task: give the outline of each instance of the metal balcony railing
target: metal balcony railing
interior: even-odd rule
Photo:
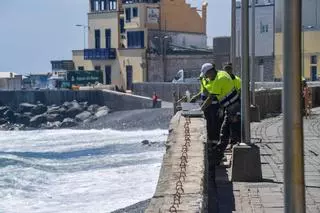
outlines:
[[[100,48],[98,49],[84,49],[84,60],[107,60],[116,59],[116,49],[114,48]]]
[[[161,1],[159,0],[122,0],[122,4],[126,4],[141,3],[158,3]]]

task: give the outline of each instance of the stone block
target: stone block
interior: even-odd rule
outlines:
[[[260,111],[259,106],[255,105],[251,105],[250,108],[250,118],[251,122],[260,122],[261,120],[260,115]]]
[[[243,145],[241,144],[233,147],[232,168],[232,181],[247,182],[258,182],[262,180],[262,172],[261,165],[260,152],[260,148],[257,146],[253,144],[247,145]]]

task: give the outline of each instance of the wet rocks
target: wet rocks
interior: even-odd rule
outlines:
[[[84,121],[90,118],[92,115],[90,112],[86,111],[85,111],[81,113],[77,115],[76,115],[75,119],[78,121]]]
[[[76,126],[77,124],[75,120],[70,118],[65,118],[61,124],[61,126],[59,127],[64,128],[68,128]]]
[[[151,142],[147,140],[143,140],[141,143],[144,145],[149,145],[150,143]]]
[[[103,117],[109,114],[109,110],[110,111],[108,107],[105,106],[103,107],[98,108],[96,114],[95,112],[95,117],[98,118]]]
[[[35,117],[31,118],[30,123],[30,127],[34,127],[36,128],[40,126],[42,124],[46,122],[47,122],[47,118],[46,115],[36,115],[38,116],[33,116]]]
[[[20,104],[17,110],[14,110],[7,106],[0,106],[0,129],[10,130],[34,128],[56,129],[57,128],[69,128],[74,127],[81,123],[89,123],[96,120],[101,117],[106,116],[110,112],[109,107],[96,105],[97,104],[90,105],[86,102],[78,102],[74,100],[70,102],[66,102],[59,106],[56,105],[48,106],[38,102],[37,104],[23,103]]]
[[[21,113],[29,112],[33,111],[31,110],[36,107],[36,105],[28,103],[21,103],[19,106],[18,112],[19,111]]]
[[[18,124],[22,124],[26,126],[28,126],[30,123],[30,116],[23,114],[17,113],[13,114],[15,115],[17,125]]]
[[[39,104],[37,105],[31,109],[31,113],[34,115],[39,115],[45,113],[47,110],[47,106],[43,105],[44,104]]]

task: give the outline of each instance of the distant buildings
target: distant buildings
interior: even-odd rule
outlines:
[[[73,51],[73,61],[76,70],[103,70],[103,84],[114,84],[130,90],[133,82],[156,81],[171,81],[179,69],[194,69],[198,72],[201,64],[213,58],[212,53],[206,49],[207,45],[206,28],[207,4],[203,4],[200,14],[197,8],[193,8],[182,0],[101,0],[89,0],[88,26],[83,27],[88,30],[88,49]]]
[[[0,72],[0,90],[21,90],[22,84],[22,75],[18,75],[18,74],[10,72]]]
[[[274,0],[255,0],[255,51],[255,56],[256,72],[254,72],[254,77],[255,81],[273,81],[274,79],[274,20],[274,13],[275,9]],[[237,2],[236,11],[236,40],[237,44],[236,49],[236,55],[237,59],[236,70],[240,70],[241,68],[240,64],[241,50],[241,2]],[[251,14],[252,8],[250,4],[249,9],[249,30],[250,37],[249,41],[251,41],[251,21],[252,19]],[[249,48],[250,56],[251,54],[251,48]]]
[[[302,65],[303,75],[306,79],[314,81],[320,78],[319,68],[320,70],[320,60],[319,62],[320,53],[320,0],[302,0],[302,30],[301,34],[302,42]],[[275,47],[275,77],[278,81],[282,79],[283,71],[283,28],[282,24],[283,10],[283,0],[276,0],[276,20]]]
[[[34,74],[30,74],[26,75],[24,79],[23,80],[23,88],[26,89],[47,89],[48,87],[48,82],[49,76],[52,74],[48,73],[32,73]]]

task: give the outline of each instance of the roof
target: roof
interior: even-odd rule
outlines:
[[[10,77],[11,73],[12,73],[14,78],[14,76],[18,74],[15,73],[11,72],[0,72],[0,78],[10,78],[11,76]]]

